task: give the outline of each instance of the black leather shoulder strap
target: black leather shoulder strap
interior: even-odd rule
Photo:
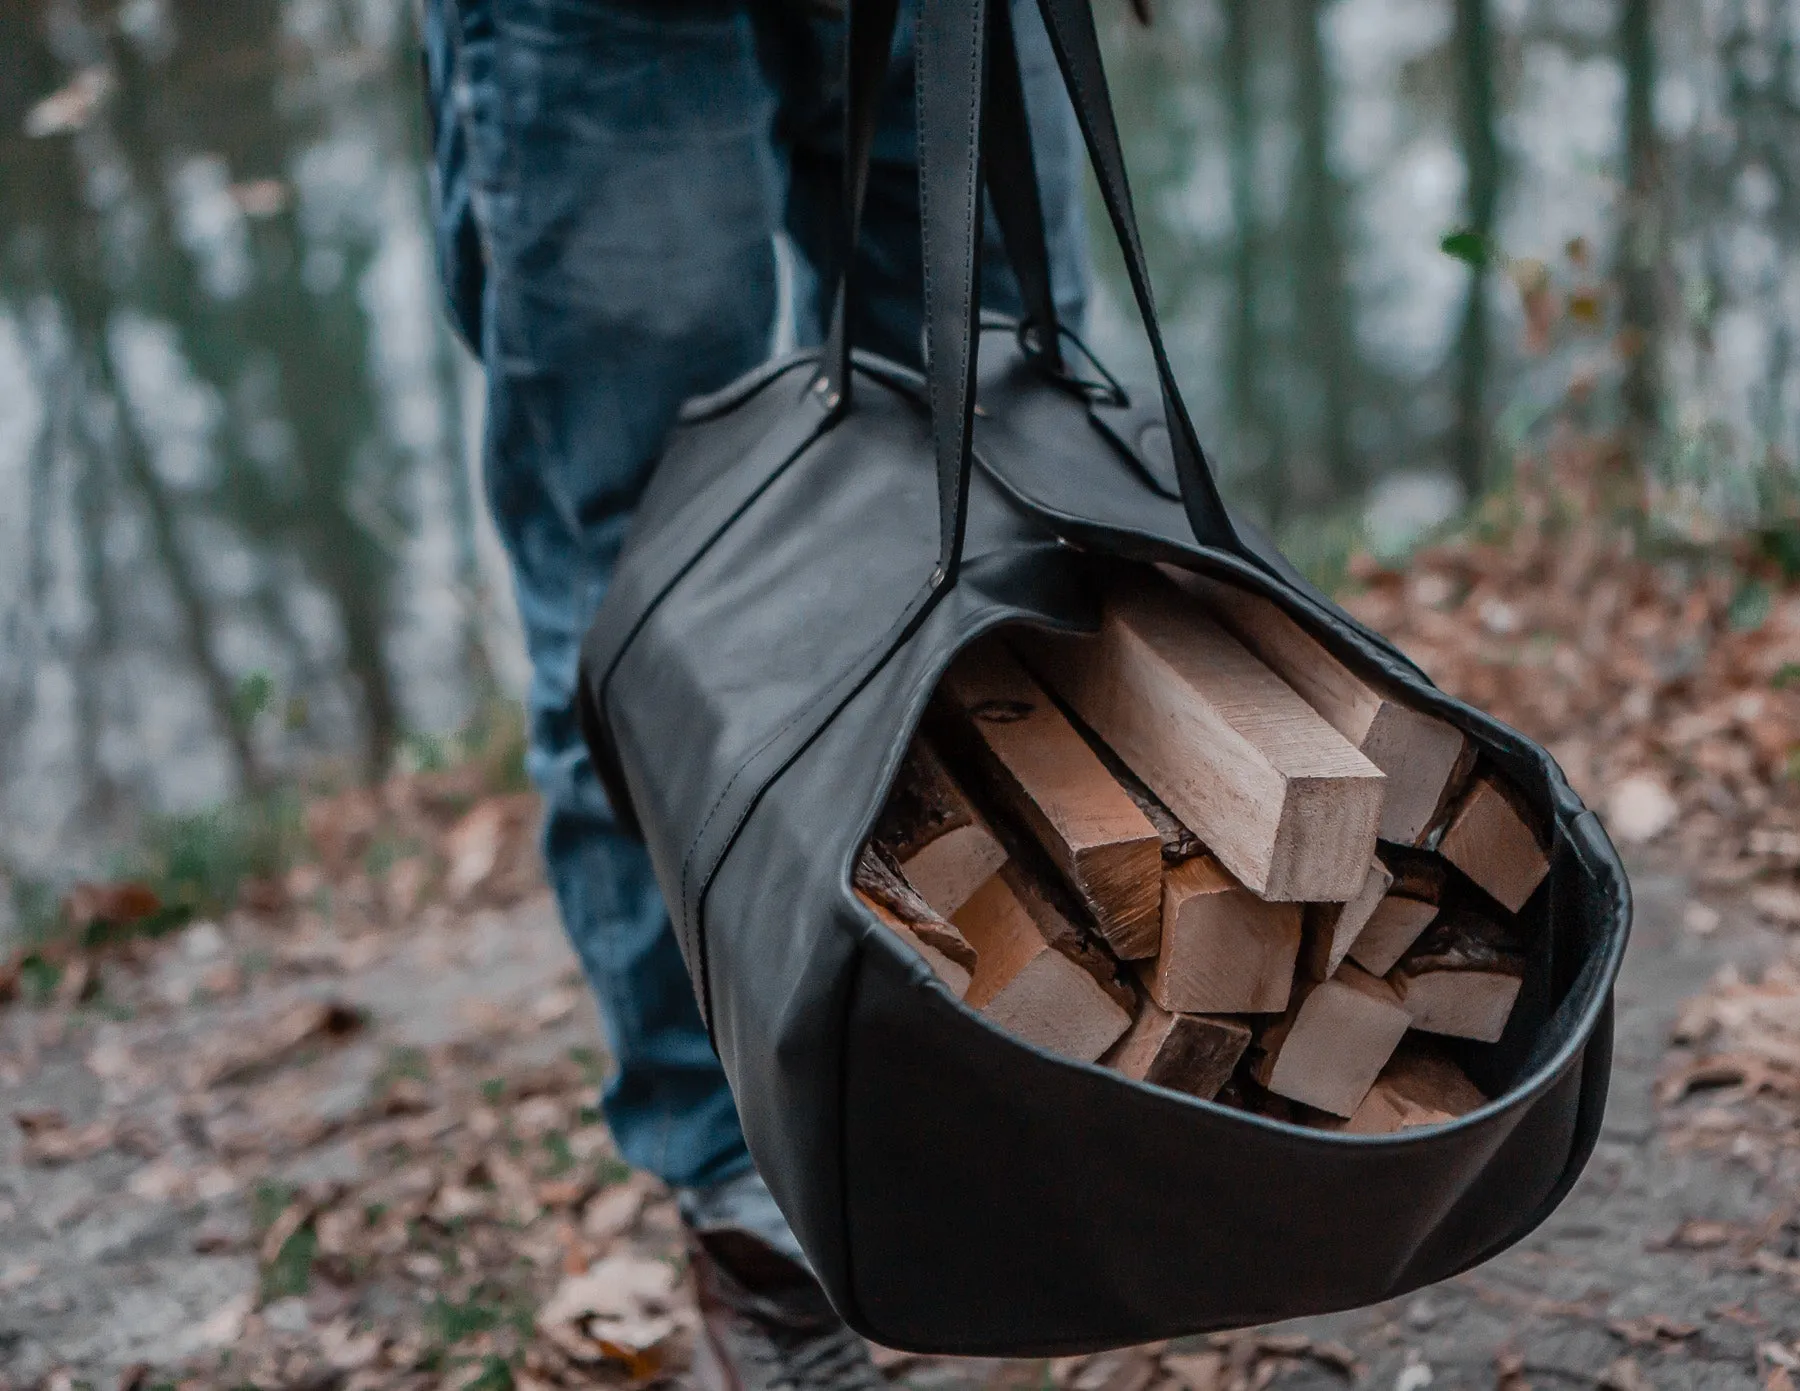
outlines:
[[[1134,297],[1150,341],[1184,505],[1196,539],[1255,561],[1258,557],[1238,538],[1174,377],[1157,315],[1089,0],[1039,0],[1040,7],[1092,161],[1101,196],[1122,250]]]

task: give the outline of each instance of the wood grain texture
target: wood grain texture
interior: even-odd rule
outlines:
[[[1349,948],[1348,958],[1372,974],[1385,976],[1436,918],[1438,911],[1437,903],[1418,900],[1395,894],[1390,894],[1384,898]]]
[[[1343,904],[1309,904],[1305,911],[1305,938],[1300,966],[1312,979],[1323,980],[1335,973],[1382,902],[1394,877],[1378,855],[1372,862],[1362,888],[1355,897]]]
[[[1143,972],[1145,988],[1162,1009],[1183,1013],[1274,1013],[1287,1009],[1301,938],[1302,906],[1267,902],[1250,893],[1210,857],[1201,857],[1168,870],[1164,875],[1162,950]]]
[[[884,902],[872,896],[859,887],[857,893],[864,905],[904,943],[923,959],[951,992],[960,999],[965,997],[972,979],[970,969],[923,938]]]
[[[1003,876],[996,874],[973,895],[956,916],[956,923],[977,950],[977,965],[964,1000],[1005,1031],[1048,1051],[1089,1063],[1098,1059],[1130,1027],[1131,1014],[1101,987],[1093,975],[1051,944]]]
[[[1526,962],[1524,952],[1508,929],[1469,911],[1451,910],[1440,917],[1388,976],[1418,1030],[1494,1043],[1501,1037],[1522,985]]]
[[[1512,913],[1519,912],[1548,874],[1549,862],[1535,823],[1536,819],[1521,795],[1496,774],[1488,773],[1477,777],[1459,803],[1439,843],[1439,853]]]
[[[961,966],[966,972],[974,968],[976,954],[959,929],[936,912],[911,885],[886,851],[872,842],[860,853],[853,874],[854,885],[865,898],[875,901],[919,938]]]
[[[1373,852],[1385,785],[1384,775],[1279,678],[1173,587],[1152,577],[1138,584],[1113,584],[1105,594],[1103,627],[1096,638],[1035,636],[1027,650],[1033,671],[1063,698],[1233,874],[1260,896],[1275,901],[1348,901],[1361,887]]]
[[[1087,742],[1005,647],[991,639],[962,654],[939,683],[939,708],[952,728],[943,744],[952,756],[965,755],[958,771],[1000,811],[1027,830],[1090,913],[1103,937],[1121,959],[1152,957],[1160,939],[1161,836],[1137,804],[1112,777]]]
[[[1227,1017],[1170,1013],[1151,1000],[1142,1000],[1134,1024],[1100,1061],[1130,1078],[1212,1100],[1229,1079],[1249,1044],[1253,1033],[1245,1022]]]
[[[1388,776],[1380,829],[1382,839],[1414,845],[1428,833],[1446,787],[1465,751],[1467,740],[1453,725],[1410,706],[1399,691],[1379,679],[1357,675],[1273,601],[1213,577],[1171,569],[1165,570],[1183,590],[1203,601],[1223,625]]]
[[[1162,860],[1165,866],[1172,867],[1204,854],[1205,848],[1196,835],[1178,819],[1126,764],[1094,733],[1083,726],[1076,727],[1107,770],[1154,827],[1161,841]]]
[[[1412,1022],[1390,985],[1347,963],[1332,980],[1305,986],[1298,1005],[1263,1034],[1255,1079],[1275,1094],[1346,1119],[1354,1115]]]
[[[1389,1134],[1416,1127],[1447,1122],[1482,1106],[1487,1099],[1455,1062],[1433,1046],[1410,1037],[1403,1041],[1350,1119],[1327,1122],[1323,1128],[1356,1134]]]
[[[915,737],[873,834],[873,841],[890,855],[919,894],[940,916],[949,917],[1006,861],[1006,851],[963,793],[928,740]]]

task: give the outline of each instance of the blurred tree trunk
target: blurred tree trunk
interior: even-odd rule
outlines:
[[[1655,437],[1658,421],[1659,320],[1656,281],[1662,232],[1661,206],[1657,197],[1658,150],[1653,111],[1655,64],[1653,0],[1622,0],[1619,17],[1619,47],[1626,80],[1624,122],[1626,193],[1617,257],[1622,295],[1622,324],[1626,362],[1623,396],[1628,448],[1633,459],[1642,464]]]
[[[1353,368],[1347,340],[1349,326],[1345,290],[1343,240],[1339,225],[1339,192],[1330,164],[1330,114],[1332,87],[1321,40],[1322,0],[1305,0],[1295,18],[1296,107],[1300,133],[1298,279],[1302,297],[1300,315],[1309,364],[1321,395],[1320,446],[1335,501],[1350,496],[1360,481],[1348,438],[1348,406]]]
[[[1273,461],[1269,458],[1259,401],[1257,374],[1257,219],[1255,202],[1256,134],[1252,69],[1254,49],[1250,0],[1223,0],[1226,23],[1224,66],[1230,124],[1231,197],[1235,237],[1232,252],[1234,306],[1229,367],[1230,396],[1243,459],[1255,467],[1255,484],[1272,518],[1280,491]]]
[[[1486,0],[1456,0],[1454,42],[1460,79],[1460,126],[1467,177],[1466,224],[1485,248],[1491,245],[1500,173],[1494,109],[1493,46]],[[1480,493],[1486,481],[1487,430],[1485,404],[1489,343],[1485,274],[1477,267],[1470,276],[1457,353],[1457,413],[1455,459],[1461,480],[1471,499]]]

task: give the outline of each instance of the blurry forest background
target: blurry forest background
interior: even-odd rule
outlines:
[[[520,680],[502,575],[484,538],[470,482],[478,381],[445,332],[431,270],[413,17],[401,0],[128,0],[117,7],[51,0],[0,8],[0,15],[0,634],[0,864],[15,932],[60,877],[101,869],[129,831],[266,791],[296,771],[354,776],[437,757]],[[1394,555],[1564,431],[1611,438],[1653,482],[1653,526],[1703,543],[1725,530],[1785,523],[1800,444],[1798,10],[1777,0],[1341,0],[1165,1],[1152,30],[1104,15],[1156,279],[1192,405],[1235,498],[1281,527],[1305,561],[1329,567],[1363,536]],[[1143,354],[1102,235],[1104,286],[1091,334],[1108,362],[1128,371]]]

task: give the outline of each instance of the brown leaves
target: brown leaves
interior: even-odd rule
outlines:
[[[1633,1347],[1657,1348],[1692,1338],[1699,1332],[1699,1326],[1670,1318],[1661,1314],[1650,1314],[1638,1318],[1610,1320],[1607,1325],[1609,1331]]]
[[[601,1260],[580,1275],[566,1277],[538,1313],[537,1325],[566,1354],[580,1363],[617,1363],[632,1382],[644,1382],[655,1378],[668,1366],[671,1353],[698,1323],[696,1314],[682,1292],[679,1274],[671,1263],[620,1251]]]
[[[341,1040],[360,1029],[366,1022],[361,1010],[335,999],[304,1000],[288,1008],[266,1027],[240,1036],[229,1036],[208,1041],[188,1070],[189,1086],[199,1089],[250,1081],[290,1060],[308,1045]]]
[[[63,914],[70,926],[78,932],[85,932],[97,926],[128,927],[156,915],[165,906],[153,887],[140,882],[128,881],[112,883],[80,882],[71,887],[64,899]]]
[[[1364,588],[1344,601],[1353,613],[1392,637],[1442,685],[1552,747],[1581,796],[1600,805],[1610,831],[1624,843],[1660,843],[1713,883],[1755,880],[1800,890],[1800,789],[1788,779],[1788,761],[1800,735],[1800,590],[1748,552],[1715,545],[1707,559],[1662,560],[1643,553],[1636,531],[1616,520],[1621,511],[1642,511],[1642,483],[1620,473],[1613,454],[1601,444],[1561,444],[1551,459],[1526,462],[1515,490],[1489,504],[1491,528],[1418,553],[1402,573],[1364,559],[1351,569]],[[1551,303],[1550,283],[1540,270],[1521,289]]]
[[[508,854],[516,856],[521,848],[522,833],[529,827],[536,811],[536,799],[526,793],[511,796],[489,798],[479,803],[444,834],[442,848],[446,862],[445,889],[452,900],[464,903],[505,878]]]
[[[1341,1344],[1315,1340],[1304,1335],[1248,1330],[1211,1336],[1203,1350],[1171,1353],[1159,1344],[1090,1356],[1058,1359],[1051,1364],[1053,1380],[1060,1391],[1260,1391],[1287,1370],[1307,1361],[1353,1382],[1363,1370],[1352,1352]]]
[[[1728,1143],[1741,1158],[1795,1144],[1800,1137],[1800,958],[1772,963],[1758,980],[1745,980],[1734,969],[1723,972],[1706,992],[1685,1003],[1671,1036],[1677,1050],[1668,1059],[1657,1092],[1663,1106],[1672,1108],[1695,1092],[1725,1089],[1714,1100],[1713,1114],[1681,1115],[1681,1141],[1702,1147]]]

